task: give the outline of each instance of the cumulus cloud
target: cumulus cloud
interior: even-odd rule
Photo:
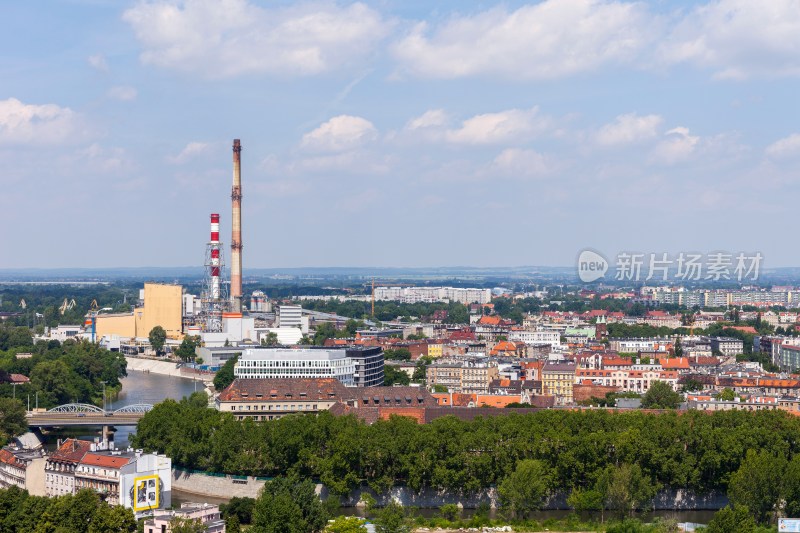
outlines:
[[[209,143],[199,142],[189,142],[177,155],[167,158],[170,162],[179,164],[187,161],[207,151],[209,147]]]
[[[646,12],[644,4],[601,0],[546,0],[537,4],[524,6],[514,11],[497,8],[471,15],[455,16],[435,27],[420,22],[403,38],[393,46],[393,53],[405,71],[425,77],[448,78],[482,75],[497,75],[518,79],[551,79],[596,69],[602,66],[628,63],[635,59],[646,45],[655,38],[657,19]]]
[[[112,99],[122,101],[132,101],[136,99],[138,95],[137,91],[134,87],[128,86],[118,86],[112,88],[107,92],[107,96]]]
[[[800,2],[796,0],[770,0],[766,2],[754,2],[750,0],[715,0],[691,10],[675,26],[658,51],[661,61],[670,64],[685,62],[713,70],[716,78],[743,79],[757,75],[774,76],[800,76],[800,55],[796,54],[800,46]]]
[[[101,72],[106,73],[110,70],[109,69],[105,56],[101,54],[97,54],[88,57],[88,62],[91,67]]]
[[[510,148],[504,150],[492,161],[489,170],[492,174],[498,172],[506,175],[518,177],[539,177],[549,173],[551,170],[551,166],[546,157],[536,151],[531,149]]]
[[[614,146],[631,144],[655,138],[658,134],[658,129],[662,122],[662,117],[653,114],[649,115],[641,116],[634,113],[630,113],[617,116],[614,122],[607,124],[600,128],[596,135],[596,140],[598,144],[605,146]]]
[[[58,144],[75,142],[86,136],[86,132],[79,114],[68,108],[52,104],[37,105],[33,104],[26,104],[15,98],[10,98],[6,100],[0,100],[0,144],[21,144],[33,142],[40,144]]]
[[[178,1],[156,0],[140,3],[124,13],[123,19],[130,24],[143,47],[140,59],[146,64],[191,72],[205,77],[218,78],[257,73],[288,75],[313,75],[346,66],[367,54],[386,35],[389,26],[378,12],[361,3],[340,6],[330,3],[306,3],[278,8],[263,8],[246,0],[186,0]]]
[[[361,117],[346,115],[341,115],[332,118],[312,131],[304,135],[302,139],[302,146],[311,150],[328,151],[341,151],[356,148],[377,138],[377,130],[371,122]]]
[[[543,132],[549,125],[549,120],[539,115],[537,106],[531,109],[512,109],[495,113],[489,113],[477,115],[462,122],[461,127],[446,131],[445,138],[448,142],[464,144],[486,144],[510,142],[532,137]]]
[[[684,161],[693,155],[701,137],[690,135],[689,129],[684,127],[676,127],[664,133],[665,139],[658,143],[653,152],[652,157],[653,161],[669,165],[678,163]]]
[[[773,143],[767,147],[765,151],[768,156],[778,159],[787,157],[800,155],[800,134],[794,133]]]
[[[406,124],[405,129],[411,131],[428,128],[445,126],[448,122],[447,114],[442,109],[438,109],[434,110],[429,110],[420,116],[413,118]]]

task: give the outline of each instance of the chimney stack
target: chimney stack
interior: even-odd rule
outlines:
[[[242,292],[242,263],[241,206],[242,193],[241,186],[241,145],[239,139],[234,139],[233,144],[233,182],[231,198],[232,200],[232,225],[231,256],[231,307],[233,312],[241,312]]]
[[[221,267],[220,254],[219,227],[220,215],[216,213],[210,215],[211,224],[210,225],[210,273],[211,283],[210,298],[217,301],[220,297],[220,265]]]

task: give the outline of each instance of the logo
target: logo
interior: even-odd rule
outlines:
[[[597,280],[603,277],[608,270],[609,266],[608,261],[601,254],[590,249],[586,249],[581,252],[578,258],[578,276],[581,281],[585,283],[589,283]]]

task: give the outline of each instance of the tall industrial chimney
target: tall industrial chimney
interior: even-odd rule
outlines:
[[[220,300],[220,269],[221,265],[220,256],[219,225],[220,215],[216,213],[210,215],[211,222],[210,227],[210,282],[210,292],[209,297],[213,300]]]
[[[231,256],[231,303],[232,311],[237,312],[241,312],[242,308],[241,304],[242,300],[242,255],[241,216],[241,201],[242,197],[241,182],[241,145],[239,139],[234,139],[233,144],[233,182],[231,198],[232,200],[232,225]]]

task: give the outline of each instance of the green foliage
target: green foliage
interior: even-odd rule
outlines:
[[[188,399],[179,402],[168,400],[159,404],[142,418],[132,439],[132,446],[168,454],[175,465],[213,472],[268,477],[294,474],[329,481],[340,491],[352,490],[362,482],[381,488],[400,482],[416,490],[427,488],[457,492],[467,492],[498,485],[514,471],[518,461],[533,459],[543,462],[553,474],[550,490],[569,493],[573,488],[594,489],[599,477],[609,465],[639,465],[642,475],[663,487],[678,487],[701,494],[714,490],[726,491],[732,475],[739,469],[748,449],[772,450],[790,459],[800,453],[800,419],[780,411],[669,412],[665,413],[547,410],[523,414],[513,413],[464,421],[447,416],[422,425],[404,417],[394,417],[368,425],[351,416],[335,417],[326,411],[313,416],[296,415],[257,423],[250,420],[237,421],[232,415],[192,404]]]
[[[681,394],[674,391],[668,383],[660,381],[653,381],[642,399],[642,408],[649,409],[676,409],[680,404],[682,400]]]
[[[239,355],[236,356],[226,361],[218,371],[215,376],[213,382],[216,391],[220,392],[230,385],[235,378],[234,373],[234,367],[238,361]]]
[[[635,510],[649,508],[649,503],[656,494],[658,486],[642,472],[641,467],[637,464],[632,465],[624,463],[619,466],[608,465],[599,477],[595,485],[595,491],[603,495],[606,508],[617,511],[620,516],[632,516]]]
[[[226,520],[235,516],[240,524],[250,524],[252,520],[253,509],[255,504],[255,499],[246,497],[233,497],[226,503],[221,504],[220,507],[221,516]]]
[[[399,348],[397,349],[386,349],[384,352],[384,359],[388,360],[409,361],[411,360],[411,354],[408,348]]]
[[[0,489],[0,532],[83,533],[133,533],[136,529],[136,523],[132,511],[119,506],[110,506],[103,502],[96,493],[90,490],[82,490],[73,495],[67,495],[51,498],[31,496],[25,491],[12,487],[8,489]]]
[[[734,401],[737,396],[733,390],[729,388],[725,388],[717,395],[717,399],[721,401]]]
[[[112,395],[121,389],[120,378],[126,375],[127,364],[123,355],[107,350],[87,341],[68,340],[62,344],[57,341],[39,341],[30,351],[33,356],[26,358],[17,358],[16,353],[19,348],[14,348],[6,352],[0,352],[0,376],[10,373],[18,373],[29,377],[32,382],[14,387],[9,384],[0,384],[0,397],[23,399],[29,395],[33,398],[38,391],[39,407],[48,407],[75,401],[102,405],[103,382],[106,383],[107,394]]]
[[[604,495],[599,491],[592,489],[588,489],[574,488],[567,499],[567,503],[577,512],[589,512],[600,511],[604,509]]]
[[[0,446],[4,446],[10,439],[27,431],[28,427],[25,408],[21,401],[8,398],[0,398]]]
[[[767,450],[757,451],[751,449],[747,451],[746,456],[737,472],[731,477],[728,494],[732,504],[747,507],[755,520],[760,523],[768,523],[778,510],[783,492],[783,480],[787,467],[787,461],[783,456],[774,454]]]
[[[206,527],[200,519],[189,519],[176,516],[170,520],[169,528],[171,533],[206,533]]]
[[[384,385],[389,386],[397,384],[400,385],[409,385],[411,380],[407,372],[403,370],[387,364],[388,365],[384,365]]]
[[[339,516],[335,519],[324,528],[327,533],[366,533],[367,530],[364,524],[364,520],[360,518],[352,516]]]
[[[148,338],[151,346],[157,354],[161,353],[165,344],[166,340],[166,332],[162,326],[158,325],[153,327],[149,333]]]
[[[179,357],[182,360],[186,362],[194,360],[196,356],[196,349],[200,344],[201,340],[199,336],[194,336],[186,335],[182,341],[180,346],[175,351],[175,355]]]
[[[448,388],[444,385],[440,384],[434,384],[432,388],[434,393],[446,393],[448,392]]]
[[[717,512],[709,523],[705,531],[707,533],[754,533],[756,530],[756,523],[748,508],[741,505],[735,505],[732,507],[728,506]]]
[[[524,460],[517,463],[515,470],[506,477],[498,487],[498,492],[502,506],[510,511],[513,516],[526,518],[528,513],[540,509],[549,494],[551,473],[543,462],[538,460]]]
[[[404,508],[396,502],[392,501],[378,512],[374,520],[376,533],[411,533],[411,526]]]
[[[255,503],[253,513],[253,526],[250,530],[256,533],[315,533],[321,531],[326,523],[326,516],[322,503],[316,495],[314,483],[308,479],[302,481],[296,477],[279,477],[267,482]]]
[[[442,517],[447,520],[452,521],[456,520],[461,515],[461,510],[458,505],[454,504],[444,504],[439,508],[439,512]]]

